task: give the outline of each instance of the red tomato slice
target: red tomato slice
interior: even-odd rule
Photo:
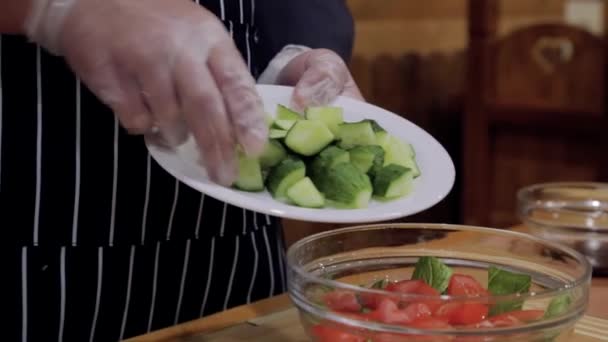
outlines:
[[[401,335],[384,333],[375,335],[370,339],[374,342],[402,342],[425,341],[451,341],[451,337],[447,336],[416,335]],[[443,321],[430,317],[425,317],[411,322],[408,326],[413,328],[429,330],[436,329],[449,329],[451,326]]]
[[[526,323],[532,322],[541,319],[544,315],[544,310],[517,310],[494,316],[487,319],[496,326],[501,326],[520,325]]]
[[[386,289],[388,291],[397,293],[412,294],[431,296],[435,296],[440,297],[440,292],[433,288],[421,280],[405,280],[398,282],[389,284]],[[431,310],[433,312],[441,305],[441,301],[439,299],[435,300],[430,300],[416,301],[426,304]]]
[[[421,280],[406,280],[387,284],[386,291],[393,292],[409,294],[431,295],[435,295],[439,296],[440,294],[439,292]]]
[[[357,298],[355,293],[348,291],[343,291],[338,290],[327,293],[323,298],[325,303],[330,309],[337,311],[358,312],[361,310],[361,306]]]
[[[327,326],[319,324],[312,327],[311,332],[314,337],[315,337],[317,342],[364,342],[366,341],[364,337],[359,336],[348,333],[337,328]]]
[[[447,303],[438,308],[435,313],[435,317],[454,325],[469,325],[479,323],[487,317],[489,309],[486,305],[479,303]]]
[[[380,303],[377,309],[365,315],[375,321],[391,324],[406,324],[420,318],[432,316],[432,312],[426,304],[422,303],[413,303],[409,305],[404,309],[400,309],[395,302],[389,299],[383,299]]]
[[[520,310],[516,311],[512,311],[508,313],[510,315],[516,318],[521,321],[526,323],[535,321],[539,320],[544,316],[545,312],[542,310]]]
[[[457,296],[461,295],[472,296],[484,296],[488,295],[488,291],[475,279],[469,275],[455,274],[450,278],[449,286],[448,284],[447,294]]]
[[[414,328],[421,329],[450,329],[451,325],[442,320],[431,317],[427,317],[419,319],[418,319],[408,325]]]

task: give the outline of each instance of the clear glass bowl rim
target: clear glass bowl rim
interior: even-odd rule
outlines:
[[[369,289],[329,279],[314,276],[297,264],[294,254],[305,245],[313,241],[331,236],[364,230],[379,230],[388,228],[409,229],[424,229],[469,231],[495,235],[501,235],[513,238],[523,239],[541,244],[568,254],[580,264],[584,269],[582,276],[558,287],[524,294],[506,295],[472,296],[462,295],[458,296],[448,295],[441,295],[439,299],[447,301],[465,301],[473,299],[477,301],[489,300],[494,301],[524,300],[530,298],[557,296],[564,291],[587,285],[591,281],[592,267],[587,258],[572,248],[528,234],[509,230],[467,225],[427,223],[389,223],[387,224],[377,224],[361,225],[331,230],[311,235],[296,242],[287,250],[287,265],[290,272],[295,272],[297,276],[306,279],[310,282],[338,289],[356,291],[360,293],[378,294],[414,300],[436,299],[436,296],[413,294],[396,294],[392,292],[375,289]],[[291,284],[291,278],[287,281]]]

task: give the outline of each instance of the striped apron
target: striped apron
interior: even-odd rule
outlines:
[[[0,35],[0,226],[2,230],[0,265],[4,274],[2,283],[9,288],[0,307],[3,319],[3,341],[115,341],[207,315],[281,293],[285,290],[284,249],[279,221],[275,218],[228,205],[200,194],[170,176],[150,158],[141,136],[129,136],[120,126],[110,109],[101,104],[69,70],[63,59],[51,56],[22,37]],[[255,77],[265,64],[256,58],[260,38],[255,27],[255,0],[213,0],[200,3],[220,17],[231,34]]]

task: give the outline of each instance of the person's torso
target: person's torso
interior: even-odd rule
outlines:
[[[13,341],[113,341],[188,320],[277,294],[285,290],[281,231],[277,219],[225,204],[198,192],[179,182],[157,165],[147,152],[142,136],[130,136],[120,127],[111,110],[101,104],[71,72],[63,59],[49,55],[22,37],[2,35],[0,39],[0,226],[3,230],[0,264],[5,271],[7,292],[0,310],[6,312],[5,339]],[[267,62],[257,59],[260,38],[254,26],[255,0],[214,0],[200,2],[222,19],[254,75],[258,74]]]

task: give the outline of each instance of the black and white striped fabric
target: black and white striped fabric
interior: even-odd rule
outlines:
[[[278,219],[227,205],[190,189],[163,171],[148,155],[141,137],[127,135],[109,109],[102,105],[70,71],[62,59],[51,56],[22,37],[0,35],[0,225],[3,234],[0,252],[5,296],[0,307],[3,319],[3,341],[116,341],[280,293],[285,290],[284,248]],[[260,37],[255,27],[255,0],[213,0],[201,3],[222,19],[254,74],[259,73],[267,61],[257,60]]]

